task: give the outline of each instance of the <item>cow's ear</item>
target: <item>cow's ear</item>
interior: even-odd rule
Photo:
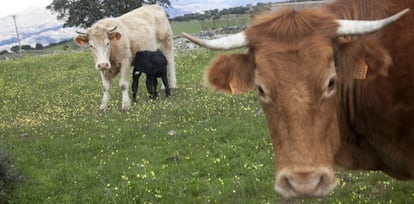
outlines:
[[[368,77],[387,76],[389,67],[392,65],[392,59],[387,50],[383,46],[372,40],[368,39],[360,40],[362,39],[344,38],[338,38],[338,46],[335,59],[337,67],[346,68],[337,70],[342,75],[349,78],[351,77],[357,79],[364,79]]]
[[[80,46],[83,46],[88,45],[89,41],[89,39],[87,35],[79,35],[74,38],[74,42]]]
[[[112,40],[118,40],[123,36],[118,32],[112,32],[110,33],[109,34],[109,39]]]
[[[250,88],[254,85],[254,67],[252,63],[248,54],[235,54],[231,55],[222,55],[217,58],[212,62],[207,71],[205,75],[205,80],[213,89],[217,91],[221,91],[234,94],[242,94],[248,92]]]

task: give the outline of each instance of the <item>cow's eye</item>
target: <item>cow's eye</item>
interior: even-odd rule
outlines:
[[[323,95],[324,95],[325,98],[328,98],[333,95],[333,92],[334,94],[336,89],[337,83],[337,79],[336,75],[331,76],[325,83],[326,83],[325,87],[326,86],[325,90]]]
[[[263,97],[265,96],[265,93],[262,87],[261,86],[257,86],[257,89],[260,96]]]
[[[336,83],[336,78],[331,78],[328,83],[327,89],[329,90],[327,91],[331,91],[335,89]]]
[[[89,44],[89,47],[93,49],[95,47],[91,44]]]
[[[109,46],[110,44],[111,43],[107,42],[106,46]]]
[[[266,94],[265,88],[261,87],[263,86],[257,85],[257,90],[259,94],[260,98],[260,100],[264,103],[268,103],[272,102],[272,99],[270,97],[270,95],[269,97],[267,92]]]

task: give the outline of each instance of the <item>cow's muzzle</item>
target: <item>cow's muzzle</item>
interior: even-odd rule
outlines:
[[[319,168],[315,168],[303,170],[291,170],[287,168],[283,169],[276,174],[276,178],[275,189],[279,193],[284,197],[289,198],[296,198],[319,197],[324,197],[328,195],[336,186],[336,178],[333,170],[326,168],[323,167]]]
[[[107,70],[111,68],[110,64],[107,62],[102,63],[97,64],[97,66],[96,66],[98,70],[103,71],[103,70]]]

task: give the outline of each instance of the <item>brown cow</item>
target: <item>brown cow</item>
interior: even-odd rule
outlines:
[[[267,123],[276,157],[275,190],[285,197],[316,197],[325,196],[331,192],[337,184],[333,169],[335,164],[347,169],[380,170],[398,179],[414,179],[414,77],[414,36],[414,12],[409,12],[407,8],[414,9],[414,0],[338,0],[325,6],[298,11],[288,10],[260,15],[244,32],[214,40],[201,40],[186,34],[182,34],[195,43],[211,49],[227,49],[247,47],[249,51],[245,54],[222,55],[211,64],[206,74],[206,78],[215,90],[237,93],[246,92],[249,88],[256,87],[265,113]]]

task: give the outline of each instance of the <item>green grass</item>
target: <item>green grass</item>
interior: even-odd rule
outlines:
[[[203,73],[206,66],[217,52],[207,51],[197,51],[190,54],[179,54],[176,59],[178,86],[168,99],[162,91],[160,98],[154,102],[148,100],[143,79],[140,84],[138,101],[129,112],[120,111],[121,97],[117,80],[112,82],[110,108],[102,114],[97,111],[102,95],[102,89],[99,75],[93,68],[93,61],[90,52],[76,52],[34,57],[29,56],[18,60],[0,61],[0,147],[13,155],[26,180],[18,186],[11,203],[220,203],[279,203],[281,198],[273,191],[274,180],[273,153],[263,115],[256,116],[256,111],[260,108],[255,93],[239,96],[225,95],[211,92],[203,84]],[[292,203],[414,203],[414,183],[400,182],[376,172],[354,173],[338,171],[339,186],[327,199],[306,201],[296,200]]]
[[[42,51],[47,52],[63,51],[68,50],[75,50],[79,49],[79,46],[74,43],[72,39],[70,39],[66,42],[62,42],[58,44],[44,48]]]
[[[178,36],[182,33],[180,32],[195,33],[200,32],[202,29],[202,25],[199,21],[195,21],[177,22],[173,21],[172,23],[171,21],[171,26],[173,33],[174,36]]]

